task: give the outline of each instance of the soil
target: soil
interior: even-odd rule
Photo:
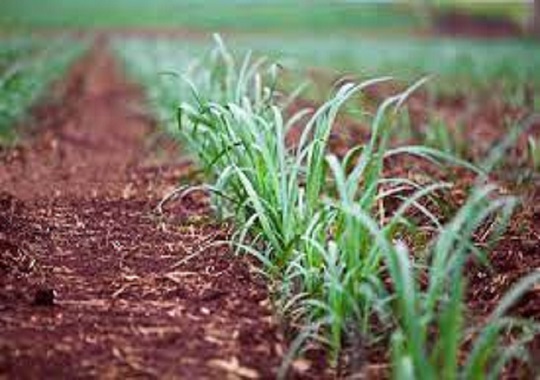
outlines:
[[[65,80],[53,89],[58,99],[38,107],[33,113],[39,129],[21,145],[0,152],[0,378],[249,378],[274,378],[286,347],[275,319],[266,285],[249,260],[236,257],[220,241],[229,238],[230,226],[211,219],[208,198],[203,194],[194,194],[167,204],[161,213],[155,212],[158,202],[183,180],[191,180],[193,169],[172,145],[156,138],[154,125],[144,112],[142,91],[128,82],[101,40],[71,70]],[[321,369],[304,360],[296,373],[299,377],[308,377]]]
[[[70,72],[66,80],[56,86],[57,101],[37,107],[32,114],[39,129],[20,146],[0,152],[0,378],[144,377],[149,378],[274,378],[287,344],[271,306],[266,284],[248,259],[235,257],[225,246],[216,244],[230,236],[232,226],[214,220],[206,195],[199,193],[166,204],[161,214],[155,206],[181,182],[193,183],[196,171],[174,144],[158,135],[152,119],[146,115],[141,90],[128,82],[101,40]],[[469,320],[483,322],[515,280],[540,267],[540,183],[537,176],[518,187],[504,175],[518,172],[512,167],[496,177],[505,192],[521,195],[524,204],[516,213],[504,238],[490,253],[491,267],[471,263],[467,268]],[[507,109],[494,96],[467,113],[465,139],[489,146],[506,133],[502,121],[506,116],[521,117],[527,110]],[[332,147],[338,155],[367,137],[365,126],[340,116],[338,132],[332,135]],[[294,378],[331,377],[323,357],[318,354],[294,363]],[[517,315],[540,319],[540,289],[534,287],[512,311]],[[386,377],[388,353],[378,350],[368,353],[367,378]],[[466,101],[443,99],[435,107],[448,123],[466,113]],[[452,201],[463,201],[464,190],[474,179],[469,174],[456,170],[441,174],[458,183],[450,195]],[[415,161],[391,164],[392,174],[413,177],[426,168]],[[425,113],[426,100],[421,96],[410,99],[411,118]],[[292,111],[317,105],[306,101],[293,105]],[[299,131],[295,128],[289,140],[293,145]],[[380,100],[385,90],[367,96]],[[514,154],[523,158],[523,143]],[[354,359],[357,352],[344,355]]]
[[[516,37],[524,36],[523,29],[516,23],[508,18],[478,15],[470,14],[466,12],[458,11],[448,11],[435,14],[434,27],[434,33],[442,35],[461,37],[499,38]]]

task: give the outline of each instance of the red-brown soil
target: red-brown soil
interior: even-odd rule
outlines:
[[[246,260],[234,257],[225,246],[207,246],[229,237],[229,227],[210,218],[208,200],[204,195],[194,195],[168,205],[161,216],[154,211],[160,199],[191,173],[190,164],[174,157],[169,146],[159,152],[148,144],[153,131],[152,124],[142,111],[142,96],[139,90],[127,82],[103,44],[99,43],[70,72],[66,80],[55,89],[60,99],[34,110],[39,130],[17,148],[1,151],[0,167],[0,378],[274,378],[285,348],[274,320],[266,285]]]
[[[180,159],[174,147],[150,143],[155,133],[151,120],[144,113],[142,94],[128,82],[100,43],[70,73],[67,79],[55,88],[60,100],[35,109],[34,116],[40,129],[20,147],[0,152],[0,376],[23,378],[119,377],[198,378],[274,378],[286,345],[274,320],[265,282],[254,273],[248,260],[236,258],[223,246],[206,247],[229,236],[230,227],[213,219],[205,195],[196,194],[166,206],[163,216],[155,212],[156,204],[181,181],[193,181],[190,162]],[[540,195],[538,179],[516,189],[511,183],[500,181],[505,190],[524,197],[524,206],[517,212],[505,237],[490,254],[491,268],[468,265],[470,319],[483,321],[494,308],[496,303],[518,278],[540,267]],[[505,134],[501,119],[517,112],[490,100],[466,115],[467,140],[488,145]],[[344,117],[337,134],[332,135],[332,145],[338,154],[367,137],[365,129]],[[518,314],[539,319],[540,289],[534,288],[515,309]],[[450,198],[462,201],[465,188],[474,178],[459,171],[447,174],[458,183]],[[463,105],[446,99],[435,107],[450,122],[465,110]],[[300,361],[296,368],[312,368],[298,377],[322,377],[322,360]],[[387,371],[386,356],[376,353],[367,355],[375,364],[366,369],[376,377]],[[391,169],[393,175],[417,176],[420,165],[397,162]],[[425,101],[421,96],[410,100],[411,115],[426,113]],[[308,102],[294,106],[316,106]],[[192,256],[203,248],[205,253]]]
[[[523,35],[522,28],[515,22],[508,18],[488,16],[476,15],[461,11],[449,11],[445,12],[441,12],[435,15],[434,26],[434,33],[443,35],[459,37],[473,37],[490,38],[513,37],[518,37]]]

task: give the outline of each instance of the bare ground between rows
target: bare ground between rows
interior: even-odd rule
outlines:
[[[189,164],[178,160],[167,147],[158,154],[147,146],[153,125],[141,113],[143,103],[140,91],[128,83],[101,41],[70,72],[66,80],[56,87],[62,101],[37,108],[34,113],[40,127],[39,132],[20,147],[1,152],[0,187],[0,378],[123,378],[127,377],[176,378],[273,378],[280,363],[284,345],[273,316],[264,282],[254,274],[248,262],[234,257],[225,247],[207,247],[203,254],[187,259],[207,244],[228,238],[229,227],[211,220],[206,197],[195,195],[174,203],[159,217],[153,211],[158,201],[191,172]]]

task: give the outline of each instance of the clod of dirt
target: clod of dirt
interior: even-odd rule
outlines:
[[[18,199],[14,196],[7,192],[4,191],[0,192],[0,212],[5,213],[9,213],[13,214],[19,210],[23,207],[23,202]]]
[[[39,288],[35,293],[33,303],[34,306],[39,306],[50,307],[55,305],[56,291],[50,288]]]
[[[204,292],[201,297],[200,300],[204,302],[208,302],[216,300],[225,296],[229,294],[229,292],[222,290],[211,290]]]
[[[23,207],[23,203],[11,194],[7,192],[3,191],[0,194],[0,232],[9,232],[14,226],[14,219],[17,215],[21,213]]]
[[[9,272],[15,268],[13,267],[17,264],[15,258],[18,251],[18,247],[10,241],[4,239],[0,239],[0,271]]]
[[[20,275],[25,275],[33,271],[36,263],[35,259],[31,256],[19,245],[10,240],[7,240],[0,237],[0,273],[14,273]]]

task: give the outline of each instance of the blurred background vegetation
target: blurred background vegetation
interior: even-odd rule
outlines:
[[[161,43],[166,39],[182,41],[186,45],[206,47],[211,33],[220,32],[235,47],[274,57],[294,68],[323,69],[325,75],[340,72],[366,77],[389,75],[409,81],[424,75],[434,75],[437,88],[446,92],[491,91],[496,85],[515,103],[524,103],[528,90],[540,88],[540,47],[535,36],[535,13],[539,12],[540,0],[500,1],[428,0],[326,0],[228,0],[1,0],[0,5],[0,32],[5,35],[25,33],[88,33],[112,31],[136,38],[159,38]]]
[[[303,0],[296,1],[272,0],[136,0],[2,0],[0,7],[0,26],[4,29],[36,27],[62,28],[193,28],[199,30],[262,31],[305,31],[321,33],[332,31],[357,30],[400,31],[405,29],[416,30],[430,22],[426,17],[437,18],[441,14],[462,14],[487,20],[493,24],[514,24],[519,28],[527,29],[532,7],[531,1],[490,2],[482,1],[440,1],[420,0],[398,1],[335,0],[331,1]]]

